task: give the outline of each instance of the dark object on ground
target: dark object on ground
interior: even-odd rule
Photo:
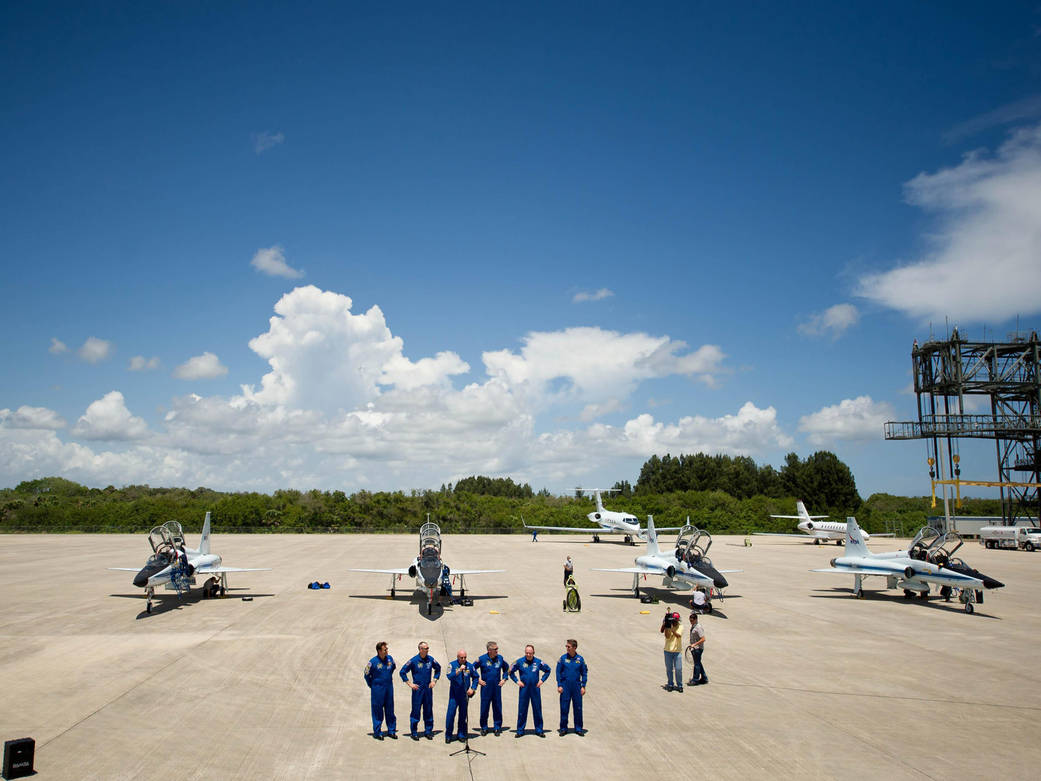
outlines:
[[[4,746],[2,776],[6,779],[14,779],[34,774],[33,766],[35,749],[35,740],[31,738],[18,739],[5,741]]]
[[[250,602],[248,601],[253,601],[253,597],[251,596],[243,596],[241,601]]]

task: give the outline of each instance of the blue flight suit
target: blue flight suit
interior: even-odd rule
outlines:
[[[417,733],[417,727],[420,717],[421,707],[425,728],[425,735],[430,736],[433,731],[433,691],[430,687],[430,681],[440,679],[441,666],[433,657],[428,654],[425,660],[417,654],[408,661],[401,669],[399,674],[402,681],[408,683],[407,673],[412,673],[412,682],[420,688],[411,692],[410,735],[415,737]]]
[[[541,691],[536,685],[539,681],[539,672],[543,673],[540,681],[545,682],[551,674],[551,667],[535,656],[529,664],[525,657],[521,657],[510,667],[509,676],[514,682],[525,684],[519,689],[519,700],[516,733],[523,732],[526,724],[529,702],[531,706],[536,734],[543,734],[543,723],[541,697]]]
[[[480,688],[481,701],[480,714],[480,725],[481,729],[487,729],[487,725],[490,705],[492,710],[494,729],[500,730],[502,726],[502,691],[499,683],[509,677],[509,663],[499,654],[493,661],[488,653],[480,656],[476,667],[480,677],[486,684]]]
[[[459,740],[464,740],[467,734],[468,724],[468,700],[467,691],[476,687],[479,678],[472,664],[468,662],[461,666],[457,659],[451,662],[446,676],[450,682],[449,699],[446,717],[446,726],[445,730],[446,738],[450,738],[453,733],[453,727],[457,710],[459,715],[457,736]]]
[[[396,720],[393,701],[393,673],[397,665],[389,654],[381,661],[377,655],[371,659],[366,666],[364,676],[366,683],[370,689],[370,701],[373,730],[374,734],[380,734],[382,722],[386,719],[386,723],[389,734],[396,734]]]
[[[566,652],[559,659],[556,666],[556,684],[564,690],[560,694],[560,719],[559,730],[566,730],[569,711],[572,705],[574,710],[574,725],[576,731],[583,732],[582,697],[581,689],[586,686],[588,675],[587,666],[582,656],[578,654],[571,658]]]

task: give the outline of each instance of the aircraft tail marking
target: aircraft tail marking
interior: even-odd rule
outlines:
[[[660,555],[653,519],[653,516],[649,515],[646,529],[647,549],[647,555],[653,556]]]
[[[859,525],[854,517],[847,517],[847,524],[845,544],[845,556],[869,556],[870,553],[864,541]]]
[[[211,514],[208,510],[205,515],[204,525],[202,531],[199,547],[200,554],[210,554],[210,518]]]

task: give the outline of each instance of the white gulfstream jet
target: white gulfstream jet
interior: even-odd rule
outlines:
[[[839,546],[843,545],[846,537],[846,523],[820,521],[829,516],[809,515],[802,501],[797,501],[798,516],[770,514],[770,518],[799,520],[797,527],[801,533],[754,533],[754,536],[772,536],[795,537],[803,538],[808,535],[813,541],[816,546],[834,540]],[[863,540],[869,540],[871,535],[862,530]],[[894,536],[891,534],[882,534],[877,536]]]
[[[390,595],[392,600],[396,594],[396,582],[405,576],[415,579],[414,590],[424,592],[427,596],[427,615],[431,614],[435,602],[440,595],[451,596],[451,577],[459,576],[459,596],[464,598],[466,592],[464,576],[469,575],[504,572],[505,570],[452,570],[443,563],[441,551],[441,534],[437,524],[427,521],[420,529],[420,539],[419,554],[408,568],[392,569],[353,569],[349,571],[385,574],[391,575]]]
[[[660,551],[652,516],[648,516],[646,553],[635,558],[633,567],[619,568],[595,568],[594,571],[629,573],[633,575],[632,591],[639,598],[639,576],[661,576],[663,587],[684,590],[703,587],[709,597],[714,592],[722,598],[722,591],[728,584],[723,574],[737,573],[742,570],[716,570],[706,555],[711,543],[710,536],[690,525],[682,527],[675,551]]]
[[[148,536],[153,553],[143,568],[110,567],[109,570],[137,572],[132,585],[145,589],[146,599],[146,612],[151,613],[156,588],[161,586],[168,590],[176,591],[178,596],[189,592],[198,575],[210,576],[206,586],[206,595],[225,595],[227,587],[227,572],[269,571],[271,568],[240,568],[223,566],[221,556],[210,552],[210,513],[206,512],[205,519],[198,549],[186,548],[182,527],[179,522],[171,521],[152,529]]]
[[[600,542],[600,534],[624,534],[624,542],[635,546],[634,537],[645,539],[645,530],[640,527],[638,519],[633,515],[629,513],[607,510],[602,506],[601,493],[614,493],[619,489],[589,489],[579,488],[575,490],[592,495],[596,504],[595,511],[588,513],[586,518],[598,527],[593,533],[593,542]],[[580,527],[529,526],[522,520],[525,528],[530,530],[543,531],[561,531],[580,532],[584,530]],[[662,528],[658,531],[677,531],[680,527]]]
[[[853,597],[863,597],[863,578],[867,576],[882,576],[887,578],[886,589],[903,588],[905,598],[911,599],[917,591],[921,599],[927,599],[932,584],[940,586],[940,595],[948,599],[955,590],[967,613],[973,613],[973,603],[982,602],[984,589],[1002,588],[1004,584],[979,572],[951,555],[962,545],[956,536],[944,535],[927,547],[921,543],[922,535],[916,538],[910,550],[889,553],[873,554],[868,550],[855,518],[848,517],[845,555],[832,559],[828,568],[811,570],[817,572],[848,574],[854,576]]]

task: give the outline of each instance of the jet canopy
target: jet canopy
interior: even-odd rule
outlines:
[[[441,538],[439,526],[432,522],[425,522],[420,529],[420,558],[425,559],[434,557],[440,560],[441,544]]]
[[[181,524],[176,521],[170,521],[152,529],[149,534],[149,543],[155,555],[167,555],[184,545],[184,536]]]
[[[953,531],[942,533],[932,527],[926,526],[921,529],[915,537],[909,549],[909,557],[942,566],[949,565],[955,553],[964,544],[959,535]]]
[[[708,551],[711,545],[711,536],[706,532],[688,523],[681,528],[676,545],[676,558],[680,561],[685,561],[689,564],[694,564],[706,559]]]

